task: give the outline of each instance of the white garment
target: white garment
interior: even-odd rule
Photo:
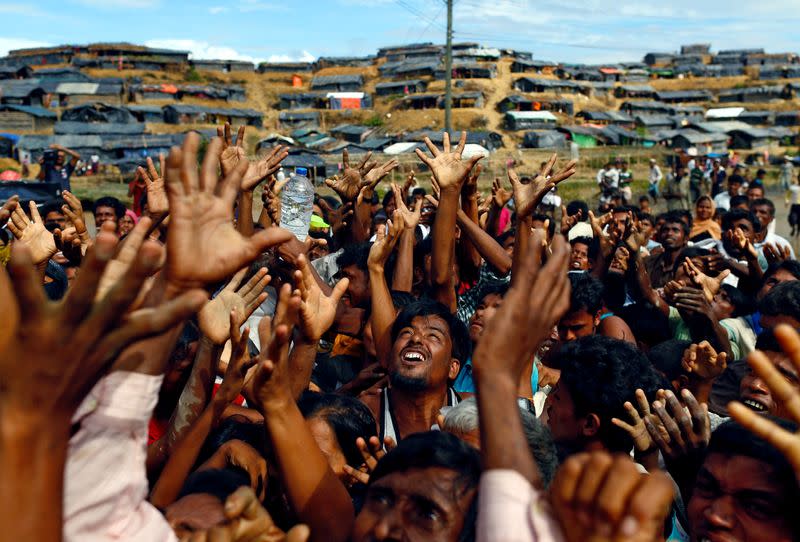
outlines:
[[[727,191],[717,194],[714,198],[714,203],[717,208],[723,210],[728,211],[730,208],[730,201],[731,197],[729,193]]]
[[[658,165],[654,165],[650,167],[649,178],[649,183],[652,185],[656,185],[663,179],[663,175]]]

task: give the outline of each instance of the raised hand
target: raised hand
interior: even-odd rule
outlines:
[[[335,176],[331,179],[326,179],[325,184],[335,191],[342,200],[343,203],[350,201],[351,202],[357,198],[361,190],[365,185],[364,178],[375,166],[376,162],[368,162],[372,154],[371,152],[367,153],[362,162],[355,168],[351,167],[349,161],[349,152],[345,149],[342,155],[343,168],[341,177]]]
[[[379,235],[370,248],[368,259],[368,266],[372,268],[383,268],[388,260],[400,237],[405,227],[402,214],[396,209],[391,218],[387,223],[387,229],[384,236]]]
[[[792,433],[782,428],[766,417],[756,412],[736,400],[728,405],[728,411],[731,417],[754,434],[768,442],[782,453],[793,467],[796,478],[800,483],[800,431]],[[747,361],[751,368],[767,386],[775,400],[787,414],[787,418],[800,425],[800,393],[775,367],[763,352],[756,350],[749,355]],[[774,329],[775,336],[784,352],[796,370],[800,370],[800,335],[788,325],[782,324]]]
[[[705,340],[698,344],[691,344],[684,352],[682,360],[682,367],[685,372],[693,374],[699,379],[708,381],[716,378],[727,368],[727,355],[724,351],[718,354],[708,341]]]
[[[406,205],[403,194],[398,186],[394,183],[392,183],[391,188],[393,192],[397,212],[398,210],[406,230],[414,230],[417,226],[420,220],[422,203],[422,199],[417,200],[414,206],[414,210],[410,211]]]
[[[15,207],[7,227],[19,241],[30,248],[33,264],[37,266],[47,262],[58,250],[52,233],[46,229],[35,202],[31,201],[29,205],[31,220],[19,206]]]
[[[222,382],[212,400],[217,410],[217,414],[221,415],[225,408],[237,398],[243,387],[248,370],[255,364],[255,358],[251,359],[248,350],[248,344],[250,329],[246,327],[240,332],[241,326],[247,318],[232,309],[229,313],[229,321],[228,326],[231,345],[231,355]]]
[[[476,155],[466,160],[462,160],[462,154],[466,144],[466,132],[462,131],[460,140],[455,150],[451,149],[449,133],[445,132],[443,136],[443,150],[441,151],[433,144],[429,138],[425,137],[424,141],[433,157],[429,158],[422,150],[416,149],[415,151],[420,160],[428,166],[441,191],[453,190],[460,191],[461,187],[474,167],[484,155]]]
[[[343,228],[347,226],[348,220],[353,216],[353,203],[348,201],[344,203],[336,209],[333,209],[324,198],[320,198],[318,204],[325,214],[326,221],[330,224],[332,233],[336,233]]]
[[[686,258],[683,263],[683,267],[686,273],[691,279],[693,283],[702,288],[705,296],[709,303],[713,302],[715,296],[720,290],[723,282],[731,272],[729,269],[724,270],[715,277],[711,277],[702,272],[694,263],[690,258]]]
[[[524,217],[534,212],[537,205],[541,202],[542,198],[560,182],[572,176],[576,171],[576,161],[570,161],[560,170],[550,175],[557,159],[555,152],[544,167],[529,184],[522,184],[513,168],[508,168],[508,178],[511,183],[514,194],[515,208],[518,215]]]
[[[462,188],[462,195],[465,197],[472,197],[477,195],[478,191],[478,181],[483,168],[482,168],[481,164],[477,164],[473,169],[467,179]]]
[[[282,161],[288,156],[288,147],[278,145],[255,163],[250,163],[246,172],[243,177],[241,189],[248,192],[252,191],[262,182],[270,177],[280,169]],[[276,194],[281,190],[278,188]]]
[[[164,178],[166,170],[166,160],[163,154],[159,154],[160,172],[156,169],[152,159],[149,156],[146,161],[147,169],[140,167],[137,168],[137,174],[146,182],[147,204],[149,213],[153,215],[161,215],[169,212],[169,204],[166,191]]]
[[[308,341],[317,342],[331,326],[335,319],[337,308],[349,284],[349,279],[343,278],[336,283],[330,295],[324,294],[312,273],[309,262],[304,255],[299,255],[296,261],[297,269],[294,274],[295,281],[301,300],[299,307],[299,317],[298,326]]]
[[[416,178],[415,173],[412,169],[408,174],[404,183],[402,189],[403,194],[408,194],[411,188],[418,185]]]
[[[226,122],[222,127],[217,127],[217,137],[222,141],[222,149],[219,158],[222,176],[226,177],[232,173],[238,166],[241,162],[247,162],[246,153],[243,145],[245,133],[245,125],[239,127],[235,144],[232,139],[231,124]]]
[[[382,165],[375,167],[368,171],[365,175],[362,183],[363,187],[366,187],[372,191],[380,181],[393,170],[399,166],[399,162],[395,159],[391,159]]]
[[[196,164],[200,137],[194,132],[186,136],[182,148],[173,147],[167,160],[167,186],[171,218],[167,239],[167,276],[169,283],[180,288],[188,286],[202,286],[224,279],[251,262],[267,248],[286,242],[292,238],[292,233],[276,227],[267,228],[245,239],[233,226],[233,206],[238,194],[242,176],[248,166],[247,161],[241,161],[232,172],[221,181],[216,177],[222,143],[221,139],[215,138],[208,145],[202,167],[202,173],[198,175]]]
[[[605,452],[594,452],[571,455],[558,470],[550,488],[551,501],[566,542],[650,542],[663,539],[664,523],[671,510],[673,495],[673,485],[667,476],[658,470],[650,474],[641,474],[630,457],[623,455],[613,456]]]
[[[598,218],[590,209],[589,216],[590,224],[592,228],[594,236],[599,240],[600,247],[603,254],[606,258],[610,255],[614,247],[614,243],[609,233],[605,231],[605,226],[613,219],[613,215],[610,212]]]
[[[709,319],[714,318],[711,310],[711,306],[706,296],[703,291],[697,288],[686,286],[674,293],[673,300],[674,306],[680,311],[690,316],[701,316]]]
[[[626,431],[631,437],[634,443],[635,450],[640,453],[647,453],[653,449],[653,442],[648,431],[644,420],[648,418],[652,420],[655,415],[651,413],[649,404],[646,396],[643,390],[637,388],[635,395],[638,408],[633,406],[630,402],[626,401],[624,407],[630,419],[630,423],[624,421],[617,418],[612,418],[612,423],[618,427]]]
[[[703,403],[698,403],[692,393],[685,389],[680,394],[688,409],[688,414],[672,391],[668,390],[659,394],[664,398],[653,402],[652,408],[660,420],[663,427],[663,432],[652,419],[645,418],[644,422],[653,441],[667,459],[676,460],[705,449],[710,439],[711,431],[707,405]]]
[[[121,278],[134,263],[143,244],[152,221],[149,217],[142,217],[125,239],[119,244],[113,258],[107,264],[97,287],[96,300],[99,301]],[[110,223],[101,225],[101,231],[111,234],[115,233],[115,225]],[[140,295],[138,299],[144,297]]]
[[[561,231],[562,235],[567,235],[572,228],[581,220],[583,211],[579,209],[577,213],[573,215],[568,215],[566,207],[562,205],[561,208]]]
[[[492,187],[492,202],[496,207],[501,209],[506,206],[513,196],[513,192],[506,189],[502,186],[502,182],[497,178],[494,179]]]
[[[268,298],[264,290],[271,280],[266,268],[259,269],[243,286],[239,287],[247,271],[246,267],[237,272],[219,294],[203,307],[198,316],[198,324],[204,335],[215,344],[221,345],[225,343],[231,334],[229,314],[234,313],[243,323]]]
[[[300,307],[302,300],[298,292],[293,293],[289,284],[284,284],[280,291],[273,326],[273,319],[266,317],[260,321],[258,331],[262,349],[257,362],[257,368],[252,379],[253,395],[264,412],[285,408],[294,402],[288,358],[289,344],[293,329],[298,324]]]
[[[364,462],[359,469],[355,469],[345,463],[343,470],[356,482],[364,484],[368,484],[370,475],[374,470],[378,463],[387,453],[397,446],[396,442],[390,437],[385,437],[382,443],[378,437],[372,436],[367,443],[364,438],[360,437],[356,438],[356,445],[362,456]]]
[[[75,229],[77,234],[81,241],[82,248],[84,255],[91,243],[91,239],[85,224],[84,214],[80,200],[70,192],[66,190],[62,192],[62,197],[67,204],[61,207],[62,211],[67,217]]]
[[[776,243],[766,243],[763,247],[763,253],[769,265],[780,263],[784,261],[792,259],[790,245],[785,245],[781,246]]]
[[[10,218],[14,210],[19,204],[19,195],[13,195],[0,206],[0,228],[4,227]]]
[[[224,509],[227,520],[225,524],[216,526],[205,532],[196,531],[182,538],[180,542],[307,542],[310,532],[308,526],[301,524],[295,526],[287,532],[282,531],[274,522],[269,514],[262,506],[259,498],[251,487],[240,487],[226,499]]]

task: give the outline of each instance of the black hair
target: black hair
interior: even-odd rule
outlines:
[[[591,315],[597,314],[602,309],[604,288],[602,282],[598,279],[587,273],[570,273],[568,277],[571,285],[570,302],[569,314],[584,310]]]
[[[650,213],[649,213],[639,210],[636,214],[636,216],[639,221],[643,221],[646,220],[650,222],[650,223],[654,225],[655,224],[655,220],[654,216]]]
[[[363,457],[356,444],[356,439],[360,437],[367,441],[373,436],[377,436],[377,428],[375,419],[368,407],[356,398],[337,394],[322,394],[305,390],[298,401],[298,406],[305,419],[318,418],[326,422],[330,427],[334,434],[348,465],[357,469],[363,462]]]
[[[627,415],[624,404],[627,400],[635,405],[635,391],[642,388],[649,401],[655,400],[656,391],[664,385],[664,380],[656,372],[646,357],[635,346],[620,340],[594,335],[566,343],[555,353],[553,365],[561,368],[559,386],[565,386],[574,404],[576,417],[594,414],[600,418],[600,428],[597,436],[610,452],[629,452],[633,446],[633,441],[627,432],[612,424],[611,418],[626,419]]]
[[[43,284],[47,297],[52,301],[57,301],[61,299],[66,295],[69,285],[68,279],[64,268],[59,264],[49,259],[46,265],[45,276],[51,279],[51,282]]]
[[[745,180],[744,179],[741,175],[734,173],[727,178],[727,182],[729,183],[733,183],[744,184]]]
[[[615,314],[624,320],[630,328],[633,335],[639,343],[651,348],[671,338],[672,334],[670,333],[668,317],[659,309],[651,304],[644,302],[637,302],[625,306],[615,311]]]
[[[658,217],[663,219],[665,224],[672,224],[676,223],[681,224],[685,236],[688,236],[691,228],[689,224],[684,220],[684,216],[681,212],[676,210],[672,210],[662,214]]]
[[[750,205],[751,212],[756,206],[766,206],[769,210],[770,216],[775,217],[775,205],[770,199],[766,198],[760,198],[753,201]]]
[[[93,207],[93,213],[96,213],[99,207],[108,207],[113,208],[117,219],[121,219],[125,215],[126,209],[124,205],[117,198],[109,196],[105,196],[96,200]]]
[[[341,254],[337,255],[336,264],[339,269],[354,265],[366,273],[368,270],[368,258],[371,245],[369,242],[354,244],[346,244],[343,248]]]
[[[695,245],[684,247],[677,257],[673,266],[673,272],[677,271],[681,266],[685,260],[709,255],[712,253],[709,249]]]
[[[477,492],[482,470],[480,456],[477,450],[450,433],[442,431],[431,431],[413,434],[405,438],[379,461],[369,480],[370,485],[390,474],[406,472],[413,469],[443,468],[458,474],[455,480],[454,498],[473,489],[476,493],[465,515],[462,530],[458,539],[461,542],[474,540],[477,514]]]
[[[401,309],[417,301],[417,298],[412,294],[408,292],[402,291],[398,291],[392,290],[390,293],[392,300],[393,306],[397,309]]]
[[[263,423],[254,423],[239,415],[234,415],[222,421],[218,427],[211,432],[204,443],[200,453],[198,456],[197,465],[201,464],[209,458],[225,443],[232,440],[239,440],[249,445],[262,454],[265,454],[268,446],[265,428]]]
[[[555,220],[551,217],[545,214],[541,213],[534,213],[531,217],[531,221],[539,221],[548,224],[548,231],[547,229],[548,238],[552,238],[555,234]]]
[[[54,201],[43,204],[39,210],[41,216],[44,220],[46,217],[46,215],[52,212],[56,212],[64,216],[64,213],[58,201]]]
[[[740,289],[728,284],[721,284],[721,290],[725,292],[731,305],[733,306],[733,312],[731,317],[736,318],[754,313],[755,312],[756,306],[754,299]]]
[[[412,190],[412,197],[420,196],[424,197],[427,193],[425,189],[422,187],[417,187]]]
[[[491,283],[480,287],[480,292],[479,303],[489,295],[498,295],[502,297],[506,294],[509,288],[509,283],[499,282],[501,283]]]
[[[426,298],[422,298],[406,306],[400,311],[391,328],[391,338],[393,343],[403,328],[410,326],[415,317],[437,316],[443,319],[448,325],[452,346],[451,357],[465,363],[471,354],[471,343],[468,330],[464,323],[453,315],[447,307],[436,301]]]
[[[800,281],[791,281],[779,284],[772,288],[761,300],[757,306],[762,315],[786,315],[800,322]]]
[[[749,198],[745,195],[735,195],[730,198],[729,205],[729,210],[735,210],[739,208],[743,205],[749,209]]]
[[[725,231],[732,229],[733,223],[743,219],[748,221],[752,224],[754,232],[758,233],[760,230],[760,223],[753,213],[749,210],[731,208],[725,215],[722,220],[722,230]]]
[[[756,177],[766,174],[766,170],[762,169],[764,168],[759,168],[756,173]],[[759,181],[754,181],[751,185],[759,186],[763,187],[763,184]]]
[[[692,344],[691,341],[670,339],[651,348],[647,355],[649,360],[655,369],[662,373],[668,380],[672,381],[678,379],[684,372],[682,365],[682,360],[685,350]]]
[[[390,201],[394,199],[394,194],[393,190],[388,190],[384,195],[381,201],[381,204],[384,209],[387,206]]]
[[[800,263],[796,260],[785,260],[780,262],[771,264],[765,272],[763,276],[763,281],[765,282],[779,271],[783,270],[791,274],[795,279],[800,280]]]
[[[571,247],[578,243],[586,245],[588,248],[587,255],[588,253],[588,259],[591,261],[595,259],[599,249],[599,245],[597,239],[593,237],[585,236],[578,236],[569,241]]]
[[[780,500],[786,510],[783,514],[791,525],[794,533],[793,539],[797,540],[800,533],[800,520],[791,508],[800,496],[800,490],[794,470],[784,454],[770,443],[739,424],[733,420],[728,420],[719,426],[712,433],[705,457],[715,453],[729,458],[737,456],[748,457],[770,466],[774,473],[772,479],[782,484],[786,493]],[[763,415],[770,421],[786,431],[793,433],[799,428],[795,422],[767,415]]]
[[[496,239],[497,243],[503,246],[508,239],[516,236],[516,231],[513,227],[497,236]]]
[[[325,200],[332,209],[338,209],[342,204],[342,202],[334,196],[330,195],[326,195],[328,196],[320,196],[320,198]]]
[[[574,200],[569,202],[566,206],[567,215],[572,216],[576,214],[580,211],[581,213],[581,220],[584,221],[588,220],[589,205],[585,201],[579,200]]]
[[[208,469],[194,472],[188,476],[178,496],[178,499],[191,494],[207,493],[217,497],[222,503],[241,486],[245,486],[250,487],[250,477],[246,471],[238,467],[229,467],[221,469]]]
[[[778,341],[772,329],[765,329],[757,338],[755,348],[758,350],[768,352],[783,352],[783,348]]]

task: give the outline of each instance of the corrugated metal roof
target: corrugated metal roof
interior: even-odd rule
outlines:
[[[56,88],[56,93],[60,94],[73,95],[84,94],[88,95],[97,94],[100,87],[100,83],[76,82],[67,82],[63,83],[59,83]]]
[[[550,111],[509,111],[505,115],[514,119],[548,121],[556,122],[557,118]]]
[[[311,86],[312,89],[320,86],[335,84],[363,84],[363,77],[360,75],[334,75],[330,76],[316,76],[312,79]]]
[[[6,104],[0,104],[0,110],[16,111],[25,113],[40,118],[57,118],[56,113],[43,107]]]
[[[80,122],[63,121],[55,123],[54,130],[54,134],[86,134],[109,135],[113,134],[124,135],[143,134],[145,127],[143,123],[116,123],[96,122],[92,123]]]

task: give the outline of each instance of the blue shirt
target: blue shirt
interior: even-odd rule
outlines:
[[[470,357],[461,369],[452,386],[455,391],[459,393],[475,393],[475,385],[473,375],[472,359]],[[538,367],[534,362],[531,378],[532,391],[534,395],[538,390]]]

